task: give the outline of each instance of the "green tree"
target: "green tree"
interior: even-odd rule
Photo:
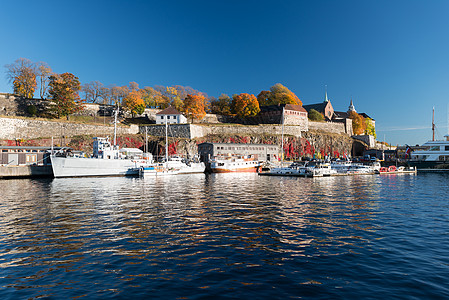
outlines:
[[[312,121],[324,121],[324,117],[321,113],[314,109],[313,110],[312,108],[308,114],[308,118]]]
[[[37,85],[36,77],[37,77],[36,65],[29,60],[24,58],[19,58],[12,64],[6,65],[7,71],[7,77],[9,81],[13,83],[13,87],[14,93],[20,96],[28,98],[33,98]]]
[[[82,102],[80,99],[78,92],[80,91],[81,87],[78,77],[77,77],[70,73],[65,73],[61,74],[55,74],[50,76],[49,89],[50,100],[55,104],[54,109],[58,118],[72,114],[83,109]]]
[[[221,94],[218,99],[211,101],[211,112],[215,114],[224,115],[231,115],[231,99],[228,95],[224,94]]]
[[[259,103],[258,103],[257,99],[254,95],[246,93],[242,93],[237,95],[233,95],[233,98],[231,104],[231,112],[235,114],[240,117],[247,117],[256,116],[260,111]]]

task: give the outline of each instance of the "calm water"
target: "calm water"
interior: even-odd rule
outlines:
[[[449,298],[449,211],[448,192],[449,174],[434,174],[315,178],[259,177],[255,174],[197,174],[152,179],[124,178],[105,178],[18,180],[0,180],[0,299],[67,298],[133,298],[203,299],[258,298],[275,299],[296,298],[323,299],[374,298],[381,299],[402,298],[437,299]]]

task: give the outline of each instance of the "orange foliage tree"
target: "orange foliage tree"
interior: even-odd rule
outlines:
[[[349,114],[349,118],[352,119],[352,123],[353,131],[355,135],[363,135],[366,129],[366,123],[363,116],[359,115],[358,113],[354,111],[350,111]]]
[[[301,100],[292,92],[286,87],[279,83],[278,83],[270,88],[270,91],[261,91],[257,97],[260,106],[272,105],[283,104],[289,104],[302,105]]]
[[[123,108],[126,111],[130,112],[133,116],[137,114],[141,114],[144,112],[145,108],[145,103],[143,99],[142,100],[141,95],[138,90],[132,90],[129,94],[125,96],[122,102]]]
[[[246,93],[242,93],[238,95],[234,95],[231,104],[231,109],[233,113],[240,117],[245,117],[256,116],[260,111],[259,103],[258,103],[257,99],[254,95]]]
[[[188,94],[185,99],[184,102],[184,111],[186,115],[189,119],[190,116],[193,124],[194,119],[196,119],[201,120],[206,114],[205,108],[206,98],[204,95],[200,94],[196,95],[192,95]]]

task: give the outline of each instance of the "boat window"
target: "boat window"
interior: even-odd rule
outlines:
[[[445,151],[449,151],[449,146],[445,146]]]
[[[430,151],[439,151],[440,149],[440,147],[438,146],[434,146],[430,148]]]

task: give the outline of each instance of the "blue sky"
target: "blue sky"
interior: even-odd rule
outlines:
[[[438,139],[448,133],[449,88],[449,1],[424,1],[408,0],[386,1],[252,1],[238,0],[209,1],[0,1],[0,67],[0,92],[12,92],[11,84],[7,82],[4,66],[21,57],[37,62],[44,61],[57,73],[69,72],[79,77],[82,84],[97,80],[106,85],[125,85],[134,80],[140,87],[160,85],[168,86],[179,85],[189,86],[215,97],[223,93],[230,95],[244,92],[256,94],[280,82],[291,90],[307,105],[324,100],[325,85],[335,110],[346,111],[351,97],[358,112],[365,112],[376,120],[378,140],[395,144],[421,144],[431,138],[432,107],[435,107],[435,120]]]

